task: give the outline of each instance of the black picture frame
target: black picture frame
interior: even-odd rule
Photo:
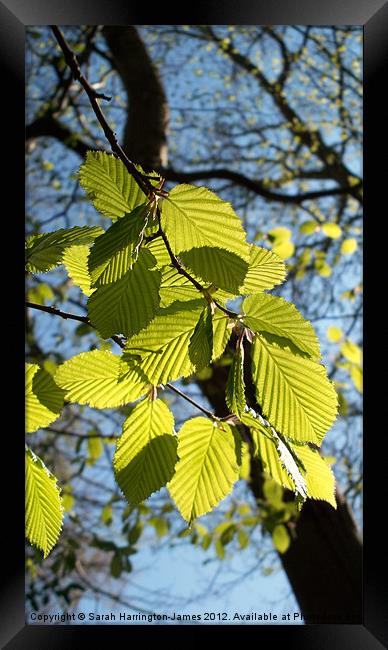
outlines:
[[[373,307],[370,288],[376,281],[380,292],[386,287],[379,284],[385,276],[383,268],[384,255],[378,251],[385,208],[386,166],[380,152],[387,152],[386,103],[384,95],[388,55],[388,3],[378,0],[299,0],[293,3],[288,0],[257,1],[251,0],[198,1],[189,9],[182,4],[179,9],[157,4],[142,10],[137,3],[107,0],[68,2],[37,0],[9,0],[0,2],[0,64],[2,69],[3,99],[2,141],[8,179],[14,186],[10,203],[12,212],[5,215],[15,251],[2,319],[4,350],[9,355],[5,367],[14,369],[14,381],[6,381],[4,409],[10,412],[12,425],[7,425],[2,441],[3,469],[17,458],[23,458],[23,411],[20,405],[24,403],[24,352],[19,342],[22,338],[24,273],[22,260],[24,240],[23,203],[24,172],[23,167],[24,145],[24,59],[25,25],[68,24],[258,24],[362,25],[364,29],[364,125],[365,129],[364,174],[366,187],[364,267],[367,307],[364,331],[372,334],[365,337],[365,405],[368,415],[364,420],[365,498],[365,543],[363,567],[364,580],[363,620],[359,625],[261,626],[243,628],[258,635],[257,644],[268,638],[268,643],[283,642],[300,647],[363,650],[388,646],[388,589],[383,570],[386,553],[384,530],[386,508],[382,504],[380,513],[372,515],[374,503],[384,504],[382,486],[386,471],[386,416],[384,410],[384,382],[378,381],[371,388],[369,382],[376,373],[373,369],[373,359],[382,359],[382,347],[375,332],[378,304]],[[5,548],[2,557],[2,580],[0,588],[0,641],[3,648],[29,650],[36,647],[43,649],[80,648],[97,633],[98,643],[104,646],[122,634],[130,643],[135,626],[30,626],[25,624],[24,579],[24,521],[20,513],[24,510],[23,462],[15,462],[2,499],[2,523]],[[370,414],[379,409],[378,425],[372,424]],[[217,626],[206,626],[206,636],[217,633]],[[159,626],[161,636],[165,627],[169,638],[173,626]],[[2,194],[7,195],[12,190],[7,180]],[[233,633],[235,626],[230,626],[227,633]],[[185,626],[178,626],[186,634]]]

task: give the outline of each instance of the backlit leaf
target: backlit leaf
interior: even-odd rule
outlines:
[[[151,494],[164,486],[172,478],[177,460],[177,439],[174,433],[174,421],[172,413],[164,402],[159,399],[153,400],[145,399],[135,406],[124,423],[122,436],[118,440],[113,462],[116,479],[129,504],[137,504],[148,498]]]
[[[310,441],[319,445],[325,434],[332,425],[336,417],[337,411],[337,398],[334,387],[327,377],[325,369],[322,365],[293,354],[288,350],[269,343],[260,333],[254,338],[252,360],[252,371],[258,403],[261,405],[264,415],[279,432],[293,440],[305,442]]]
[[[44,559],[48,556],[58,539],[62,528],[63,510],[61,499],[56,477],[50,473],[40,458],[27,448],[25,452],[25,503],[26,511],[25,516],[26,536],[30,543],[43,551]]]
[[[88,198],[92,201],[94,206],[101,214],[114,220],[125,215],[140,205],[145,203],[147,198],[127,170],[122,161],[110,154],[100,151],[89,151],[86,155],[86,161],[81,165],[79,173],[80,184],[87,193]]]
[[[202,417],[198,417],[185,422],[179,433],[178,440],[178,461],[173,478],[169,484],[168,489],[182,516],[189,523],[194,519],[208,512],[222,500],[225,496],[231,492],[233,485],[239,478],[239,470],[236,458],[235,439],[231,427],[225,423],[217,423]]]
[[[98,408],[113,408],[136,400],[148,390],[148,382],[137,368],[130,368],[123,365],[119,357],[107,351],[94,350],[82,353],[73,357],[59,366],[55,376],[55,381],[65,392],[68,401],[87,405]]]
[[[159,289],[161,278],[161,271],[154,268],[154,260],[152,254],[147,249],[142,249],[139,254],[139,258],[131,270],[128,270],[122,278],[116,282],[98,287],[88,300],[88,315],[92,324],[104,338],[108,338],[115,334],[121,333],[128,337],[132,336],[147,326],[154,317],[159,304]]]
[[[244,280],[244,283],[240,291],[243,295],[256,293],[265,290],[271,289],[275,286],[282,283],[286,275],[285,265],[282,259],[272,251],[251,244],[250,251],[250,260],[248,270]]]
[[[64,392],[56,383],[50,373],[34,364],[26,364],[25,390],[26,388],[25,407],[26,416],[25,423],[26,432],[31,433],[40,428],[46,427],[57,419],[61,413],[64,401]]]
[[[288,340],[301,351],[306,353],[314,359],[320,359],[320,351],[319,342],[311,323],[303,318],[303,317],[293,304],[286,301],[282,298],[263,293],[245,298],[243,305],[243,310],[245,314],[243,317],[244,323],[255,332],[266,332]]]
[[[183,184],[177,186],[169,193],[169,197],[163,201],[162,210],[162,227],[168,238],[173,251],[176,254],[205,246],[221,248],[229,251],[249,262],[249,249],[246,244],[245,234],[241,221],[235,213],[231,205],[206,188]]]

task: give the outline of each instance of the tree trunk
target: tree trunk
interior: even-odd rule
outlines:
[[[168,108],[167,100],[157,72],[135,27],[117,27],[105,26],[103,32],[111,53],[114,65],[119,73],[127,95],[128,111],[124,134],[123,148],[132,161],[139,162],[147,171],[167,165],[167,142]]]
[[[362,543],[348,503],[336,489],[337,511],[324,501],[307,500],[296,523],[289,548],[286,553],[279,556],[303,615],[307,623],[358,624],[362,622]],[[228,414],[224,396],[229,367],[215,365],[211,378],[198,382],[203,392],[211,403],[215,413],[221,417]],[[262,498],[263,476],[260,463],[252,458],[250,488],[256,498]],[[251,383],[247,382],[247,400],[253,392]]]

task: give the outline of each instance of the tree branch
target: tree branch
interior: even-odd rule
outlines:
[[[83,322],[95,329],[88,318],[86,317],[62,311],[51,306],[45,306],[30,302],[26,302],[26,306],[35,309],[55,315],[59,316],[64,319],[69,319]],[[213,420],[217,420],[219,419],[211,412],[197,403],[197,402],[175,387],[171,383],[167,383],[166,387],[177,394]],[[126,347],[125,344],[118,336],[114,335],[109,337],[122,348]]]
[[[137,170],[136,166],[129,159],[119,144],[112,129],[110,128],[97,100],[100,98],[108,99],[96,91],[87,80],[82,73],[77,59],[74,53],[69,46],[58,26],[51,26],[55,37],[64,55],[65,60],[72,71],[75,79],[79,81],[88,96],[92,108],[103,130],[105,135],[111,146],[113,152],[118,156],[141,189],[149,199],[155,194],[155,189],[147,178]]]

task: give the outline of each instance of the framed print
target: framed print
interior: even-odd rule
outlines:
[[[4,238],[13,260],[3,268],[7,297],[4,305],[5,403],[11,419],[3,438],[9,475],[3,500],[4,574],[1,590],[2,614],[2,648],[79,646],[92,635],[131,634],[127,627],[204,627],[213,634],[218,626],[258,626],[259,640],[293,640],[304,647],[379,648],[387,644],[383,516],[372,512],[383,500],[385,465],[384,415],[372,426],[381,380],[373,390],[363,379],[362,349],[365,345],[367,371],[374,358],[383,363],[383,304],[371,305],[367,286],[382,286],[381,254],[385,177],[385,102],[382,97],[386,75],[388,8],[382,1],[272,3],[198,3],[188,12],[162,7],[152,11],[124,3],[8,2],[1,2],[0,43],[4,85],[4,198],[10,198],[4,221]],[[25,491],[21,477],[22,439],[9,431],[25,427]],[[18,355],[24,325],[26,381]],[[369,309],[365,329],[362,298],[365,282]],[[26,239],[24,268],[17,255]],[[25,416],[19,405],[27,391]],[[370,415],[361,419],[364,400]]]

